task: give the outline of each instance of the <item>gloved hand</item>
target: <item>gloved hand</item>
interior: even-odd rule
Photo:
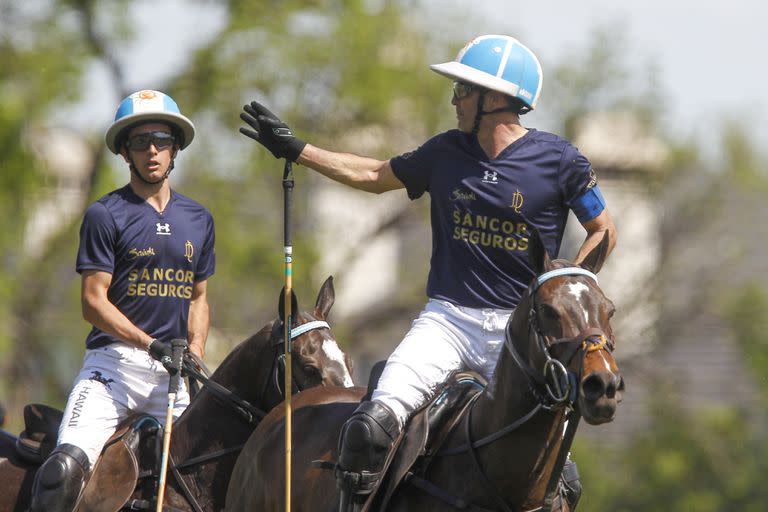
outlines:
[[[306,145],[305,142],[295,137],[291,129],[274,114],[258,102],[254,101],[243,107],[245,113],[240,113],[240,118],[254,129],[240,127],[239,132],[255,140],[264,146],[277,158],[285,158],[291,162],[295,162]]]
[[[162,363],[168,372],[172,374],[178,372],[180,368],[174,363],[172,355],[172,346],[168,343],[164,343],[159,340],[154,339],[148,348],[148,351],[152,358]]]

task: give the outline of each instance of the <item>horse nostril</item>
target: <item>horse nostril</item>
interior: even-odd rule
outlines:
[[[625,388],[625,382],[622,376],[618,376],[617,379],[618,381],[616,397],[617,395],[617,401],[621,402]]]
[[[601,375],[593,374],[583,380],[581,386],[584,397],[593,401],[598,399],[606,393],[606,384]]]

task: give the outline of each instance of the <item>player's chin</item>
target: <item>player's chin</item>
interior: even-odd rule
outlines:
[[[161,167],[152,167],[143,169],[142,173],[144,177],[151,181],[154,181],[165,177],[166,169]]]

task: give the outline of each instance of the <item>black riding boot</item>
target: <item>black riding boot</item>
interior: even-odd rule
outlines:
[[[385,405],[374,401],[366,401],[361,403],[342,428],[340,440],[338,468],[336,472],[337,483],[340,493],[340,505],[339,512],[350,512],[358,510],[362,506],[380,478],[380,474],[389,451],[400,430],[399,420],[391,409]]]
[[[62,444],[54,449],[50,456],[37,471],[33,485],[30,512],[72,512],[79,498],[89,471],[90,465],[87,455],[79,447],[69,444]]]
[[[569,506],[570,511],[574,512],[581,496],[582,492],[582,487],[576,463],[568,457],[563,467],[561,479],[563,487],[565,498]]]

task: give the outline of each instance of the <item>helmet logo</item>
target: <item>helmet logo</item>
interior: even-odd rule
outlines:
[[[152,90],[143,90],[138,93],[138,98],[142,100],[151,100],[155,98],[156,96],[156,92]]]

